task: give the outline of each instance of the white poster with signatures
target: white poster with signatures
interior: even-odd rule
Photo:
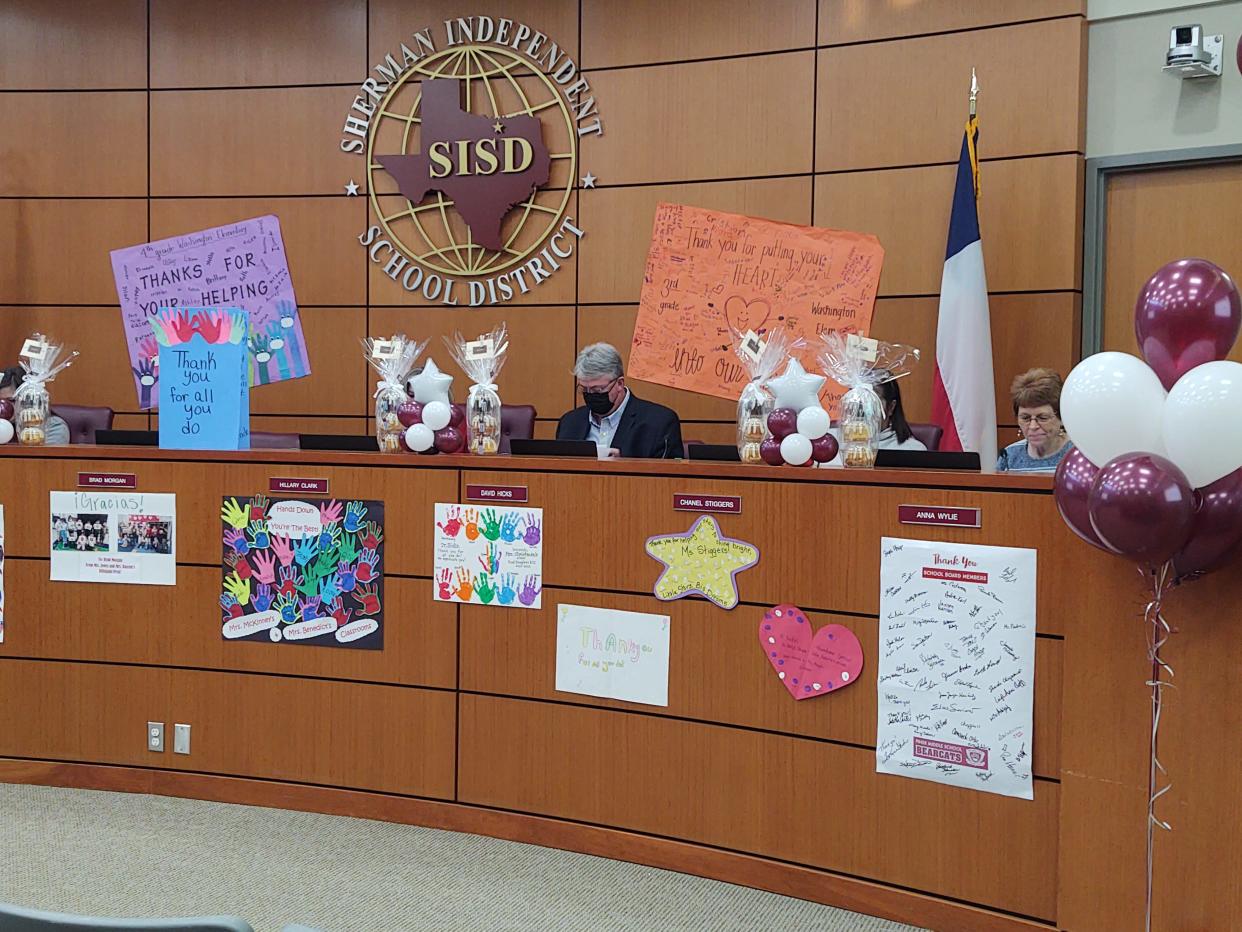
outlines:
[[[878,674],[877,771],[1027,799],[1033,798],[1031,767],[1036,598],[1036,550],[886,538],[881,540],[880,627]]]

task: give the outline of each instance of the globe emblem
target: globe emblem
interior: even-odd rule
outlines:
[[[427,268],[444,274],[470,277],[494,275],[525,260],[559,227],[577,177],[577,138],[573,114],[553,81],[525,59],[504,48],[480,45],[465,45],[442,50],[414,64],[402,74],[376,110],[367,144],[367,183],[373,220],[409,257]],[[402,195],[394,178],[377,162],[380,156],[416,154],[423,151],[421,138],[423,82],[432,79],[457,79],[461,89],[461,110],[494,121],[498,140],[504,141],[505,119],[524,115],[538,119],[550,163],[549,181],[506,212],[501,224],[500,249],[487,248],[476,242],[469,225],[455,208],[454,200],[438,190],[431,190],[416,204]],[[479,176],[475,181],[486,185],[487,179]]]

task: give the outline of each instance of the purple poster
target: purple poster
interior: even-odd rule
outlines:
[[[278,220],[272,214],[214,228],[113,251],[111,257],[139,405],[143,410],[157,406],[158,399],[158,345],[149,322],[162,306],[187,310],[174,316],[173,325],[185,330],[184,341],[193,333],[196,319],[190,308],[242,308],[249,315],[250,384],[261,385],[309,375],[310,367]]]

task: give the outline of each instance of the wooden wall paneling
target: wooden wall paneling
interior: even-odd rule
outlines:
[[[1055,916],[1058,786],[1039,782],[1033,801],[1016,804],[1012,799],[875,774],[873,752],[819,742],[643,716],[517,700],[467,695],[461,697],[459,798],[465,802],[605,824],[779,858],[1047,919]],[[1016,837],[1023,843],[1005,846],[1005,856],[983,860],[978,855]],[[807,826],[805,814],[813,808],[825,814],[819,831]],[[827,786],[849,787],[849,796],[825,795]],[[883,812],[904,814],[902,818],[876,819]]]
[[[117,301],[109,256],[111,249],[146,242],[146,203],[140,200],[0,199],[0,304],[106,304]]]
[[[187,4],[172,0],[151,0],[151,87],[187,87],[254,86],[344,83],[360,81],[366,49],[366,0],[273,0],[259,5],[242,0],[220,0],[211,4]],[[250,116],[237,112],[237,122],[253,124]]]
[[[812,109],[813,52],[794,52],[782,54],[675,65],[591,72],[589,76],[607,126],[603,137],[585,141],[583,165],[608,185],[656,181],[700,180],[800,173],[811,171]],[[655,105],[660,100],[677,101],[677,107],[665,109]]]
[[[50,4],[43,0],[9,0],[0,7],[0,89],[107,88],[145,88],[147,68],[147,12],[145,0],[80,0],[71,4]]]
[[[152,92],[151,98],[151,191],[154,196],[214,195],[219,196],[336,194],[345,197],[344,187],[352,174],[365,191],[361,160],[340,150],[341,127],[357,89],[334,87]]]
[[[343,195],[339,198],[250,198],[156,199],[151,202],[151,239],[160,239],[272,213],[279,218],[298,303],[336,306],[361,306],[366,304],[365,252],[356,239],[366,228],[364,198],[350,198]],[[143,236],[123,244],[146,241]]]
[[[465,313],[459,308],[426,307],[417,309],[372,308],[370,312],[371,331],[374,336],[404,332],[417,339],[429,339],[420,363],[431,357],[443,371],[453,375],[452,395],[455,401],[465,401],[471,381],[450,357],[443,339],[459,330],[465,338],[472,339],[503,321],[507,324],[510,346],[507,359],[497,382],[504,403],[534,405],[540,417],[558,417],[575,405],[571,369],[576,353],[574,343],[574,307],[489,307],[473,309]]]
[[[0,358],[8,365],[15,364],[23,341],[35,332],[42,332],[65,342],[81,354],[70,366],[59,374],[49,388],[53,406],[59,403],[106,406],[118,411],[138,412],[138,398],[130,369],[119,307],[8,306],[0,308]]]
[[[53,582],[48,580],[48,563],[41,559],[10,559],[5,583],[13,605],[44,606],[37,615],[25,613],[9,618],[0,656],[184,667],[454,688],[456,681],[457,612],[452,605],[433,601],[429,581],[391,577],[385,580],[384,650],[361,650],[225,640],[220,632],[220,568],[179,565],[177,586],[156,590],[142,586],[114,586],[107,588],[108,619],[99,618],[102,584]]]
[[[138,414],[129,414],[119,413],[114,416],[113,428],[119,430],[148,430],[148,415],[144,413]]]
[[[1010,397],[1010,386],[1014,376],[1034,366],[1049,366],[1065,376],[1072,367],[1077,354],[1076,338],[1081,302],[1078,293],[1059,293],[996,295],[990,296],[994,378],[998,424],[1014,420]],[[930,418],[939,298],[923,298],[884,298],[878,299],[871,334],[879,339],[915,345],[923,352],[911,375],[899,383],[907,419],[927,422]]]
[[[71,93],[0,93],[0,124],[8,128],[0,145],[0,196],[113,196],[146,196],[146,95],[142,92],[107,91]]]
[[[975,0],[857,0],[819,0],[819,43],[827,46],[999,25],[1007,23],[1055,17],[1085,14],[1086,0],[1027,0],[1020,4],[996,0],[981,3]],[[991,31],[976,37],[978,45],[991,41]]]
[[[637,0],[622,7],[599,0],[584,0],[582,8],[583,63],[590,69],[748,54],[808,47],[814,43],[816,13],[814,0],[784,0],[768,7],[739,0],[697,0],[671,5],[654,0]]]
[[[435,47],[439,50],[447,47],[444,20],[471,15],[483,15],[497,19],[506,18],[544,33],[547,39],[540,51],[547,53],[551,41],[577,62],[578,58],[578,3],[574,0],[486,0],[464,7],[456,0],[426,0],[413,9],[405,0],[370,0],[370,46],[369,65],[382,60],[385,55],[398,50],[400,41],[410,44],[412,33],[428,28]],[[510,31],[510,42],[513,35],[513,27]]]
[[[578,296],[579,303],[636,303],[639,299],[656,207],[659,202],[674,202],[800,224],[810,223],[811,180],[807,178],[784,178],[692,184],[648,185],[636,187],[605,188],[579,192],[582,224],[588,235],[580,242],[581,260]]]
[[[1147,788],[1150,744],[1150,664],[1146,652],[1143,607],[1146,601],[1142,580],[1128,562],[1110,558],[1088,569],[1085,562],[1100,553],[1076,540],[1065,544],[1068,555],[1082,562],[1076,574],[1063,577],[1063,586],[1077,579],[1073,627],[1067,632],[1064,656],[1061,747],[1062,797],[1060,820],[1058,924],[1063,930],[1143,929]],[[1164,817],[1173,819],[1178,833],[1184,834],[1178,796],[1166,795],[1160,807]],[[1165,833],[1157,831],[1156,877],[1160,879],[1168,864]],[[1161,724],[1161,756],[1167,766],[1173,762],[1165,751],[1171,728]],[[1216,731],[1219,712],[1203,709],[1201,721]],[[1182,697],[1180,674],[1177,689],[1165,694],[1170,707]],[[1174,764],[1174,786],[1190,775]],[[1040,573],[1044,574],[1046,547],[1040,548]],[[1190,929],[1194,926],[1169,925],[1162,928]],[[1218,698],[1212,697],[1211,709],[1219,710]]]
[[[1236,277],[1242,274],[1242,246],[1236,233],[1242,220],[1242,164],[1223,164],[1214,166],[1179,168],[1114,175],[1109,178],[1106,199],[1107,220],[1105,242],[1103,326],[1103,349],[1138,354],[1134,328],[1134,307],[1143,284],[1164,264],[1183,257],[1206,257]],[[1211,209],[1190,217],[1169,209],[1170,204],[1191,202],[1211,205]],[[1242,362],[1242,344],[1234,345],[1229,358]]]
[[[371,305],[445,307],[444,279],[455,279],[451,296],[459,314],[470,309],[471,291],[460,273],[447,274],[443,269],[476,266],[483,271],[470,274],[477,280],[505,275],[514,295],[507,301],[500,300],[497,306],[530,306],[573,305],[576,294],[576,268],[583,241],[569,233],[557,241],[563,249],[573,247],[573,256],[557,260],[560,266],[549,278],[535,283],[528,271],[514,277],[514,270],[523,268],[521,263],[505,268],[491,267],[495,255],[473,245],[467,226],[457,213],[450,211],[442,218],[434,211],[420,212],[418,224],[400,214],[409,208],[409,202],[397,194],[378,198],[385,217],[395,218],[391,231],[416,255],[429,253],[434,249],[448,250],[450,258],[437,260],[440,270],[423,265],[424,276],[412,279],[412,283],[424,282],[415,292],[402,285],[408,264],[397,261],[391,275],[383,270],[394,257],[392,250],[372,244],[381,262],[371,261],[368,250],[355,242],[352,246],[367,263]],[[571,192],[566,204],[564,218],[559,224],[551,214],[532,211],[527,222],[534,226],[523,227],[513,247],[522,250],[534,243],[533,234],[560,228],[566,219],[582,230],[578,214],[578,192]],[[502,226],[502,237],[510,237],[515,226],[523,222],[523,210],[517,207],[508,214]],[[556,209],[561,199],[549,191],[537,197],[535,202]],[[372,207],[368,208],[368,225],[380,225]],[[445,230],[449,230],[458,248],[453,250]],[[434,286],[429,284],[432,274],[440,276]],[[542,246],[531,253],[531,258],[540,256]],[[478,293],[486,301],[491,297],[485,290]],[[421,206],[437,203],[429,197]],[[520,281],[524,281],[528,290],[522,293]],[[568,170],[556,166],[553,173]],[[428,300],[429,293],[437,300]]]
[[[457,471],[422,466],[416,473],[405,470],[410,459],[392,457],[393,467],[368,470],[279,462],[230,465],[226,470],[209,461],[95,461],[70,459],[24,460],[5,463],[7,486],[15,491],[9,500],[14,503],[6,545],[12,555],[42,557],[48,554],[49,491],[75,490],[78,470],[135,473],[139,492],[176,492],[178,500],[177,560],[216,566],[221,560],[220,515],[222,497],[267,494],[269,479],[274,476],[328,478],[332,497],[380,499],[385,502],[386,572],[430,577],[432,570],[432,536],[427,531],[437,501],[455,501],[457,496]]]
[[[582,306],[577,309],[579,342],[583,346],[600,341],[611,343],[619,350],[627,367],[637,309],[636,305]],[[683,420],[727,420],[732,424],[736,416],[737,404],[733,401],[636,380],[627,380],[635,394],[649,400],[672,407]],[[683,427],[683,439],[688,435]]]
[[[1049,495],[992,493],[977,490],[919,489],[778,481],[776,469],[756,471],[769,481],[709,480],[684,477],[543,474],[465,470],[462,482],[528,486],[531,506],[544,508],[544,579],[548,586],[576,585],[586,577],[600,590],[650,592],[662,567],[644,551],[645,539],[654,534],[686,531],[696,516],[672,510],[673,493],[742,495],[743,514],[717,516],[723,534],[755,544],[761,551],[760,563],[736,576],[741,600],[767,606],[788,601],[810,610],[876,614],[879,606],[879,539],[880,535],[1021,547],[1033,540],[1046,541],[1040,553],[1038,620],[1041,633],[1062,633],[1076,614],[1074,595],[1062,585],[1062,577],[1104,564],[1103,554],[1085,554],[1061,520]],[[898,524],[898,504],[982,507],[983,528],[970,530]],[[557,543],[572,541],[585,513],[611,515],[609,548],[563,547]],[[835,574],[830,586],[813,567],[830,558]],[[779,534],[770,516],[783,515]]]
[[[956,161],[960,148],[973,64],[980,78],[980,144],[988,157],[1084,151],[1084,128],[1081,113],[1086,22],[1076,16],[988,30],[985,34],[966,32],[895,41],[854,44],[819,52],[816,170],[853,169]]]
[[[981,166],[980,224],[989,289],[996,291],[1068,290],[1081,288],[1081,231],[1082,159],[1076,154],[985,162]],[[880,287],[881,297],[939,294],[956,166],[942,166],[831,174],[816,176],[815,225],[870,232],[878,236],[886,252]]]
[[[366,308],[315,308],[302,309],[300,315],[311,368],[310,376],[250,388],[250,407],[252,414],[306,413],[311,414],[368,416],[373,414],[367,375],[370,370],[364,359],[360,341],[366,334]]]
[[[541,611],[463,605],[461,612],[461,688],[468,691],[551,700],[730,724],[874,748],[876,729],[876,679],[879,625],[876,619],[812,613],[808,617],[816,628],[829,623],[843,624],[859,636],[866,660],[860,682],[815,701],[795,701],[778,681],[757,643],[756,632],[763,612],[760,608],[742,607],[722,618],[715,607],[701,599],[661,603],[652,596],[545,589]],[[669,615],[671,633],[668,707],[657,707],[555,691],[557,607],[564,603]],[[1058,779],[1062,649],[1061,640],[1040,637],[1036,644],[1036,705],[1033,767],[1037,775]]]
[[[0,736],[0,753],[241,775],[383,791],[446,799],[453,797],[454,699],[451,692],[285,677],[93,664],[35,662],[4,660],[0,692],[5,706],[32,705],[31,697],[41,697],[39,716],[30,716]],[[150,719],[192,725],[191,755],[154,754],[145,749],[144,725]]]

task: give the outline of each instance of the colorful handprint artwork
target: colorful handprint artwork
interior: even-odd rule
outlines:
[[[220,512],[222,536],[222,580],[220,600],[223,637],[227,640],[252,640],[371,649],[383,648],[383,609],[384,503],[372,500],[327,500],[316,503],[257,495],[224,497]]]
[[[150,319],[161,310],[201,309],[201,316],[180,315],[174,322],[180,326],[169,334],[177,344],[187,342],[196,332],[209,344],[229,342],[221,330],[227,327],[226,309],[241,309],[248,319],[246,344],[251,385],[261,385],[309,375],[310,367],[278,218],[272,214],[111,252],[111,258],[126,334],[135,386],[142,410],[158,405],[158,345],[151,337]]]
[[[433,592],[436,600],[516,608],[541,608],[543,509],[438,503],[435,508],[434,551],[435,555]]]

